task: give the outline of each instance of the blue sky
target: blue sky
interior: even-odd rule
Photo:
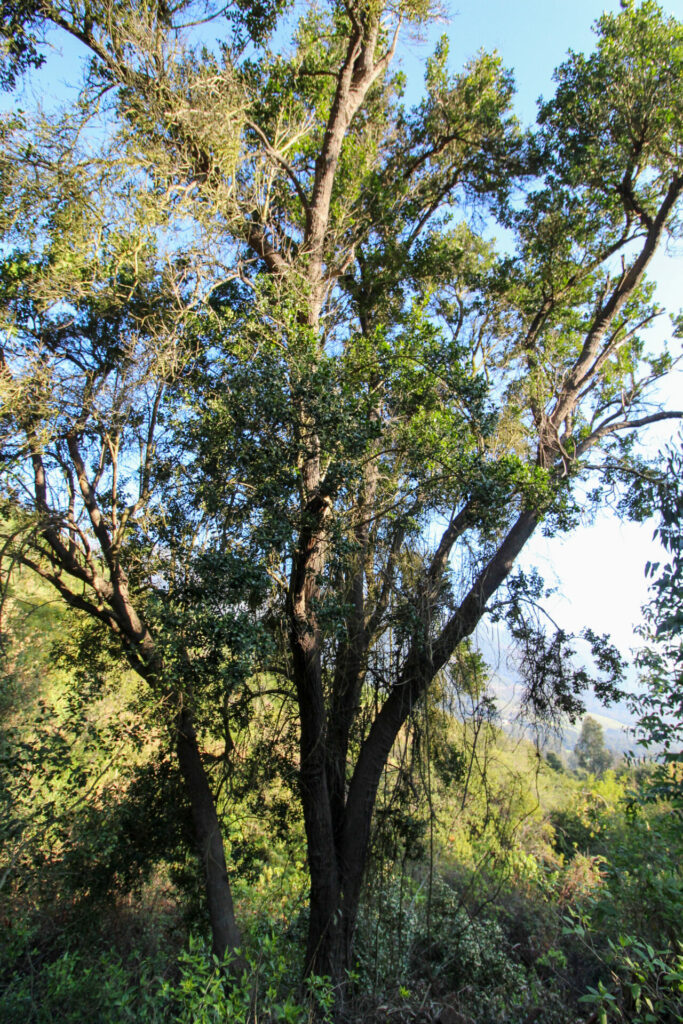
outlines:
[[[514,70],[517,84],[517,109],[520,116],[528,122],[535,117],[536,101],[541,94],[548,99],[553,90],[552,75],[554,70],[564,59],[569,49],[586,52],[593,48],[595,37],[591,27],[603,12],[619,12],[619,0],[604,3],[597,0],[492,0],[466,0],[461,3],[449,3],[446,21],[430,29],[427,46],[404,40],[401,57],[408,73],[410,57],[422,62],[431,50],[430,41],[445,33],[449,36],[453,66],[457,68],[480,49],[499,51],[506,66]],[[683,3],[665,3],[661,4],[664,11],[683,18]]]

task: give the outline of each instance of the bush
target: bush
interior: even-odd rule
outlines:
[[[234,1024],[302,1024],[313,1019],[322,1024],[330,1019],[335,996],[330,984],[321,978],[309,978],[299,1001],[293,994],[291,958],[284,955],[282,937],[271,936],[270,940],[264,940],[258,955],[247,955],[249,969],[238,982],[231,979],[225,969],[210,952],[204,940],[191,937],[188,947],[177,958],[174,981],[163,979],[160,962],[123,960],[117,953],[104,952],[89,960],[81,953],[66,953],[34,973],[15,973],[0,999],[0,1018],[4,1024],[81,1024],[90,1020],[103,1024]]]
[[[96,1021],[100,1024],[134,1024],[138,1021],[153,1024],[164,1020],[158,980],[154,975],[154,965],[148,961],[144,963],[142,972],[137,972],[132,964],[127,964],[115,953],[101,953],[89,961],[79,952],[66,952],[51,963],[44,964],[34,973],[15,973],[0,998],[0,1016],[6,1024],[81,1024],[85,1021]]]
[[[624,1021],[630,1024],[681,1024],[683,1020],[683,943],[657,950],[650,945],[631,936],[620,936],[617,943],[609,941],[610,984],[599,983],[597,988],[591,987],[581,1001],[595,1007],[601,1023]]]

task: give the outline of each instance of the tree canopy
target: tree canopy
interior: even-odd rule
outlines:
[[[2,483],[5,558],[39,573],[72,608],[104,631],[163,701],[193,811],[217,953],[239,946],[214,796],[216,761],[205,756],[210,742],[223,742],[219,771],[230,772],[230,723],[248,714],[256,679],[267,678],[299,721],[298,773],[312,882],[307,967],[340,979],[350,960],[375,796],[391,748],[435,678],[459,685],[457,656],[488,609],[508,615],[528,669],[528,700],[545,711],[557,702],[573,713],[588,675],[567,665],[567,636],[546,636],[523,620],[524,598],[539,596],[536,583],[512,572],[534,530],[563,531],[617,490],[625,514],[643,514],[642,490],[629,485],[655,472],[635,446],[641,429],[683,413],[656,405],[654,386],[672,367],[672,355],[649,348],[647,328],[661,312],[645,272],[665,238],[680,236],[680,197],[683,190],[682,27],[650,0],[599,20],[594,54],[569,54],[534,129],[525,130],[512,113],[513,79],[497,56],[481,53],[453,74],[445,39],[427,63],[423,97],[412,109],[403,101],[404,79],[392,66],[402,25],[430,17],[428,4],[333,3],[305,8],[285,47],[279,5],[241,4],[229,11],[197,3],[41,3],[4,5],[4,83],[39,62],[44,33],[59,30],[79,40],[87,56],[78,101],[57,116],[17,113],[2,122]],[[620,675],[606,639],[590,634],[601,692],[607,696]],[[503,254],[478,231],[482,217],[496,218],[513,241]],[[216,33],[210,46],[192,31],[199,21]]]

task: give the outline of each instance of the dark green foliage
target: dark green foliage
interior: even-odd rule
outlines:
[[[1,832],[9,862],[5,864],[5,885],[18,896],[39,892],[41,901],[57,907],[84,900],[96,903],[139,887],[157,863],[184,860],[190,824],[179,809],[185,807],[178,775],[148,727],[121,708],[115,717],[101,718],[102,712],[79,690],[59,694],[56,702],[40,698],[36,720],[25,714],[19,728],[5,728],[0,749],[0,779],[6,804]]]
[[[683,451],[673,448],[669,451],[665,475],[656,489],[659,523],[655,534],[664,549],[666,560],[663,564],[650,562],[645,570],[651,581],[651,603],[644,609],[645,621],[641,632],[645,645],[638,655],[638,663],[648,689],[632,704],[638,716],[637,735],[639,744],[655,755],[657,766],[646,779],[643,795],[656,799],[662,797],[671,799],[679,816],[683,811],[683,486]]]
[[[632,1024],[679,1024],[683,1018],[683,945],[656,948],[631,936],[622,935],[616,943],[610,939],[608,961],[616,986],[609,988],[599,981],[597,989],[591,986],[580,1002],[596,1009],[603,1020],[628,1022]]]
[[[41,67],[45,58],[40,52],[40,47],[44,40],[44,25],[42,17],[42,5],[40,0],[2,0],[0,6],[0,88],[8,90],[15,86],[17,78],[31,68]]]
[[[278,17],[291,6],[291,0],[237,0],[236,4],[227,6],[221,13],[225,14],[235,33],[235,38],[234,42],[236,46],[243,46],[251,39],[258,43],[266,41],[273,31],[277,23]]]
[[[484,802],[471,817],[482,835],[473,863],[446,870],[448,852],[437,826],[437,859],[433,868],[415,845],[409,818],[421,808],[406,774],[392,796],[396,802],[385,822],[392,827],[393,845],[376,852],[395,861],[393,869],[374,861],[358,935],[354,993],[348,1009],[352,1019],[385,1021],[388,1006],[395,1020],[434,1019],[448,1011],[479,1024],[561,1024],[580,1017],[582,995],[606,1003],[610,1024],[636,1014],[632,985],[639,977],[643,999],[652,998],[663,1020],[676,1021],[676,947],[665,948],[666,937],[674,941],[683,907],[680,842],[665,807],[635,814],[619,803],[632,781],[609,775],[593,789],[578,793],[569,775],[562,775],[567,810],[553,818],[564,863],[533,843],[531,832],[510,830],[507,860],[480,856],[490,849],[483,822],[490,811]],[[306,883],[300,867],[277,868],[280,809],[262,802],[268,841],[260,847],[252,836],[243,846],[245,877],[240,889],[252,975],[240,985],[226,988],[202,941],[195,941],[177,958],[182,923],[175,909],[175,938],[159,924],[145,947],[135,947],[135,933],[111,950],[118,925],[115,907],[99,900],[102,928],[92,920],[93,902],[82,901],[71,909],[72,925],[61,918],[59,934],[49,937],[23,925],[15,904],[10,943],[3,948],[1,1014],[10,1024],[74,1024],[92,1014],[105,1021],[165,1022],[228,1019],[253,1024],[271,1012],[274,1020],[305,1022],[311,1009],[305,996],[294,996],[305,929],[302,898]],[[103,817],[88,807],[73,838],[84,847],[80,858],[68,863],[85,878],[106,879],[117,852],[103,850],[126,821],[128,809],[163,842],[175,841],[136,795],[135,780],[123,805]],[[435,759],[455,766],[456,772],[436,770],[433,797],[437,816],[446,815],[465,787],[461,764],[467,745],[440,736],[435,709],[430,713],[429,728]],[[142,796],[168,784],[153,763],[138,776]],[[278,774],[260,780],[248,773],[237,801],[251,814],[249,778],[266,795]],[[118,897],[132,876],[126,858],[135,864],[134,847],[122,845]],[[312,981],[317,1000],[330,1009],[330,986]],[[426,754],[424,715],[417,716],[420,758]],[[41,877],[41,866],[17,866],[35,881]],[[100,874],[92,875],[92,855],[105,857]],[[412,786],[425,784],[417,762],[413,764]],[[254,747],[255,769],[264,754],[257,740]],[[131,825],[136,844],[150,842]],[[426,819],[415,815],[424,840]],[[101,848],[88,835],[100,830]],[[251,1002],[256,984],[259,1015]],[[628,934],[620,944],[625,920],[629,922]]]
[[[553,771],[562,773],[565,770],[564,765],[560,757],[552,750],[545,753],[545,758],[546,762]]]
[[[316,4],[303,12],[281,54],[267,45],[288,5],[277,0],[222,7],[201,3],[47,3],[5,5],[5,85],[38,61],[43,24],[72,36],[89,54],[77,103],[64,114],[10,118],[3,128],[3,258],[0,270],[3,560],[37,574],[90,625],[61,645],[67,678],[5,733],[3,789],[11,898],[24,920],[72,902],[70,922],[151,878],[155,865],[196,892],[185,857],[187,807],[168,757],[175,750],[187,789],[218,956],[241,945],[229,888],[232,867],[253,887],[300,858],[302,817],[311,879],[305,970],[330,974],[343,1002],[369,849],[371,894],[358,960],[365,983],[393,959],[419,984],[418,964],[460,1013],[473,993],[490,1023],[576,1010],[556,936],[528,936],[520,957],[491,905],[510,878],[578,911],[585,934],[633,906],[631,875],[674,898],[678,878],[624,868],[621,881],[604,867],[602,846],[628,866],[634,847],[611,850],[620,828],[567,808],[566,862],[552,850],[522,766],[496,766],[501,739],[481,662],[468,643],[488,609],[508,622],[526,687],[525,703],[547,722],[582,713],[581,694],[591,682],[605,700],[618,696],[623,666],[607,638],[585,631],[597,672],[575,665],[573,638],[560,628],[549,636],[535,613],[543,583],[510,572],[535,530],[568,531],[618,487],[628,515],[647,512],[641,481],[652,473],[628,435],[679,412],[652,411],[651,392],[673,359],[646,346],[647,328],[659,312],[645,272],[666,235],[681,233],[681,26],[648,1],[600,19],[595,53],[571,56],[558,72],[556,96],[541,107],[537,135],[523,132],[511,112],[513,80],[495,55],[480,54],[459,74],[449,73],[445,42],[427,64],[424,98],[411,111],[402,104],[403,77],[390,72],[392,27],[433,14],[423,2]],[[205,956],[189,952],[190,968],[168,998],[179,1020],[199,1013],[255,1017],[242,980],[230,988]],[[264,1015],[301,1018],[303,1006],[278,999],[292,973],[273,961]],[[511,256],[501,256],[470,226],[481,212],[493,212],[510,232]],[[439,884],[433,858],[440,846],[467,892]],[[468,712],[453,722],[429,700],[439,688]],[[231,35],[204,46],[202,21],[232,21]],[[33,878],[47,879],[44,907],[21,907]],[[145,698],[128,699],[124,662],[146,682]],[[258,939],[287,928],[270,902]],[[587,736],[578,756],[598,775],[605,768]],[[64,969],[64,959],[45,955],[44,991]],[[604,985],[605,940],[585,954]],[[90,993],[91,962],[75,944],[84,993]],[[285,898],[282,911],[297,927],[307,916]],[[334,997],[325,983],[314,994],[326,1013]],[[226,870],[222,835],[235,858]]]

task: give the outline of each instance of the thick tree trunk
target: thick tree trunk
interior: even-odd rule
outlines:
[[[523,511],[497,551],[434,644],[429,658],[421,646],[416,646],[404,663],[401,676],[376,718],[362,746],[345,802],[342,830],[334,829],[334,857],[319,858],[318,873],[311,872],[311,899],[316,905],[316,914],[312,913],[309,935],[309,951],[316,950],[316,957],[311,962],[313,971],[330,975],[343,994],[347,970],[352,966],[353,946],[375,803],[381,775],[392,747],[411,710],[461,641],[471,634],[483,615],[488,601],[509,574],[520,551],[533,533],[538,521],[537,513]],[[309,855],[314,834],[308,831]],[[324,794],[329,806],[330,794],[326,786]]]
[[[334,989],[336,1019],[343,1020],[348,991],[348,972],[352,966],[353,938],[358,909],[358,901],[349,909],[344,894],[341,866],[335,852],[331,858],[318,858],[315,867],[311,864],[310,914],[307,944],[306,973],[330,978]],[[309,831],[309,851],[311,851],[311,835]]]
[[[336,883],[336,865],[331,865],[326,877],[320,873],[311,872],[310,911],[306,961],[306,975],[329,976],[338,992],[344,981],[343,930],[340,909],[340,891]]]
[[[306,956],[306,974],[329,975],[336,984],[340,979],[338,948],[340,941],[340,881],[337,860],[332,839],[329,798],[316,798],[308,786],[304,792],[306,781],[302,779],[302,801],[305,821],[310,879],[310,912]]]
[[[234,973],[240,973],[247,964],[238,953],[241,943],[241,937],[235,918],[231,889],[228,877],[223,842],[215,803],[201,759],[194,727],[189,713],[184,711],[178,716],[177,729],[177,750],[180,766],[190,801],[198,852],[204,870],[207,902],[211,924],[213,951],[221,961],[227,953],[232,956],[230,970]]]
[[[345,873],[345,864],[337,852],[331,860],[318,862],[317,870],[311,870],[310,913],[307,947],[306,973],[329,977],[334,987],[336,1011],[339,1018],[343,1018],[348,992],[348,975],[353,966],[354,943],[367,850],[367,844],[360,845],[352,849],[348,877]],[[372,812],[369,808],[367,834],[369,835]]]
[[[295,626],[292,637],[293,664],[300,711],[300,759],[299,783],[306,834],[308,863],[311,882],[309,927],[306,955],[306,974],[330,975],[337,982],[336,957],[335,951],[338,945],[340,881],[334,839],[334,830],[326,767],[325,717],[319,654],[314,638],[307,634],[300,635]]]

